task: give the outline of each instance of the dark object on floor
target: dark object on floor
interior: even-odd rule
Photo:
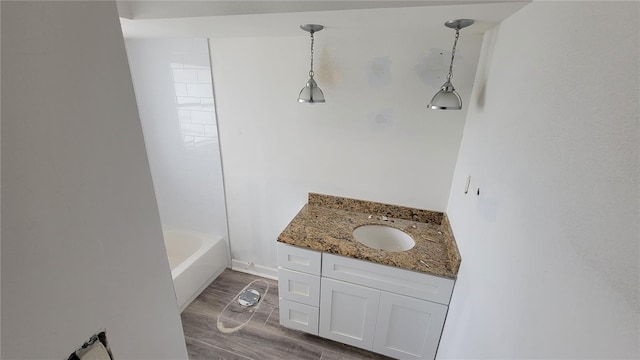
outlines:
[[[90,352],[94,353],[99,355],[100,353],[104,354],[103,357],[113,360],[113,356],[110,350],[108,342],[106,336],[106,330],[103,330],[94,335],[88,340],[79,348],[70,355],[67,360],[82,360],[84,356]]]
[[[239,297],[238,301],[240,305],[248,307],[253,306],[259,302],[260,298],[260,294],[257,290],[253,289],[245,289],[247,290],[243,291]]]

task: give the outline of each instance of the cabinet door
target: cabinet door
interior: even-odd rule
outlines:
[[[372,350],[379,301],[380,291],[365,287],[326,278],[322,278],[321,287],[320,314],[320,321],[319,336],[368,350]]]
[[[448,307],[441,304],[386,292],[382,291],[380,297],[379,307],[373,351],[399,359],[434,359],[438,346]]]

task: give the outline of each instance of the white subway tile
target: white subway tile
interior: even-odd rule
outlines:
[[[213,112],[215,110],[213,98],[201,98],[202,110],[202,111]],[[214,119],[215,118],[215,114],[213,114]]]
[[[183,55],[184,63],[184,67],[190,69],[205,69],[208,67],[203,65],[201,59],[198,59],[196,53],[186,53],[184,54]]]
[[[191,111],[191,120],[193,123],[202,124],[213,124],[214,122],[214,118],[212,113],[211,112],[203,111]]]
[[[212,139],[208,137],[203,137],[195,136],[194,138],[194,142],[196,146],[199,145],[205,145],[205,144],[213,142],[213,139]]]
[[[199,124],[183,123],[181,123],[180,126],[182,134],[185,135],[201,136],[205,136],[205,133],[204,126]]]
[[[182,105],[191,105],[195,104],[200,105],[200,100],[199,98],[184,96],[177,96],[176,99],[177,104]]]
[[[211,84],[212,82],[211,77],[211,73],[209,69],[205,69],[203,70],[197,70],[198,74],[198,82],[200,83],[207,84]]]
[[[172,69],[174,82],[178,82],[195,83],[198,81],[198,77],[197,70],[193,69]]]
[[[191,96],[196,97],[207,98],[211,98],[213,97],[213,93],[212,88],[210,84],[202,84],[188,83],[187,86],[188,95]]]
[[[191,111],[185,110],[178,110],[178,118],[179,122],[187,122],[185,123],[191,122]]]
[[[187,89],[186,84],[182,83],[174,83],[175,93],[176,96],[187,96]]]
[[[212,138],[218,137],[217,136],[216,125],[204,125],[204,128],[205,136]]]

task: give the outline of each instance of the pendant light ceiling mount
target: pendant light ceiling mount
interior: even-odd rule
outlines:
[[[458,20],[453,20],[447,21],[444,25],[447,27],[454,29],[460,29],[465,28],[472,25],[475,21],[471,19],[456,19]]]
[[[323,25],[315,24],[306,24],[304,25],[300,25],[300,28],[305,31],[311,33],[317,32],[322,30],[324,27]]]
[[[451,56],[451,60],[448,75],[447,73],[446,81],[441,88],[433,97],[428,105],[429,109],[440,110],[458,110],[462,109],[462,100],[458,93],[456,92],[451,80],[453,76],[453,63],[457,44],[459,36],[459,30],[474,24],[475,21],[471,19],[458,19],[445,22],[445,26],[449,28],[455,29],[456,33]]]
[[[324,95],[322,91],[318,86],[314,78],[313,64],[314,46],[314,33],[320,31],[325,27],[323,25],[315,24],[306,24],[304,25],[300,25],[300,28],[305,31],[310,33],[311,45],[311,64],[309,74],[309,79],[306,83],[304,88],[300,91],[299,95],[298,102],[305,103],[324,103],[325,101]]]

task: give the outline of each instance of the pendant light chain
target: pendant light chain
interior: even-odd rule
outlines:
[[[298,98],[298,102],[311,104],[320,103],[325,103],[324,94],[314,79],[314,54],[315,32],[322,30],[325,26],[318,24],[305,24],[299,26],[302,30],[310,34],[310,61],[309,78],[303,88],[300,92]]]
[[[451,53],[451,60],[448,73],[446,76],[446,80],[437,93],[432,98],[427,107],[433,110],[462,110],[462,99],[455,89],[451,81],[453,74],[453,66],[460,30],[474,24],[475,21],[471,19],[458,19],[445,22],[445,27],[455,30],[455,37]]]
[[[314,75],[313,66],[314,48],[314,31],[312,31],[310,32],[311,42],[311,65],[309,73],[309,74],[312,79]]]
[[[451,80],[452,76],[453,76],[452,72],[454,59],[456,50],[457,43],[459,38],[459,28],[456,28],[456,31],[455,38],[452,50],[451,61],[448,74],[447,76],[447,80]]]

